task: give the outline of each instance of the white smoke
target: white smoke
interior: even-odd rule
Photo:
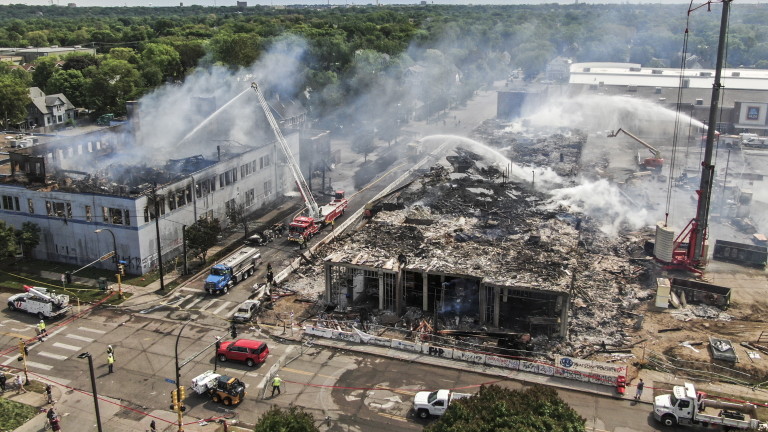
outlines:
[[[654,223],[650,215],[646,209],[638,208],[630,203],[620,192],[618,187],[603,179],[593,181],[581,178],[576,186],[551,190],[547,207],[552,208],[560,206],[567,206],[571,211],[584,213],[598,222],[601,230],[608,235],[614,236],[623,228],[637,229]]]

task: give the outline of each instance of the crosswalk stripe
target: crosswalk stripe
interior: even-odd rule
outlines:
[[[56,342],[52,345],[55,347],[73,351],[77,351],[81,349],[81,347],[65,344]]]
[[[189,291],[196,292],[200,292],[200,290],[198,289],[193,288],[189,287],[180,287],[179,290]]]
[[[202,311],[206,309],[218,301],[216,299],[212,299],[207,305],[199,309]]]
[[[32,367],[40,369],[49,370],[50,370],[54,367],[52,366],[35,362],[27,360],[26,363],[28,367]]]
[[[94,339],[82,336],[71,334],[67,334],[66,337],[77,340],[90,343],[94,342]]]
[[[58,355],[58,354],[49,353],[44,351],[41,351],[36,354],[38,355],[59,360],[64,360],[68,358],[67,356]]]
[[[234,307],[234,308],[230,310],[227,316],[229,317],[233,315],[238,309],[240,306],[239,304]]]
[[[232,302],[226,301],[220,306],[212,312],[214,315],[218,315],[220,311],[227,307]]]
[[[79,330],[88,331],[86,332],[91,332],[99,334],[106,334],[106,331],[95,329],[90,328],[86,327],[78,327]]]
[[[190,309],[194,306],[199,302],[203,300],[203,297],[199,297],[195,299],[191,302],[191,303],[184,307],[184,309]]]

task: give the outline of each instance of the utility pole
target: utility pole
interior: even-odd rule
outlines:
[[[160,286],[162,291],[165,290],[163,273],[162,254],[161,239],[160,235],[159,220],[160,219],[159,202],[157,198],[157,183],[154,182],[152,192],[154,204],[155,214],[156,238],[160,279]]]
[[[186,229],[187,225],[182,225],[182,237],[183,259],[183,273],[185,276],[188,272],[187,252],[186,241]]]

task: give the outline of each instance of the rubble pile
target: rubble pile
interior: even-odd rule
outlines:
[[[126,196],[138,195],[147,191],[155,184],[161,185],[174,182],[183,178],[183,174],[167,170],[162,170],[145,165],[143,166],[116,164],[111,164],[105,168],[89,173],[66,170],[57,170],[52,177],[59,190],[70,192],[107,194],[111,195]]]

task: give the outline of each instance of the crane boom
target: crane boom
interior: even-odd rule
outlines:
[[[257,83],[253,82],[251,86],[258,96],[259,102],[283,152],[288,160],[288,164],[290,168],[311,217],[316,220],[321,216],[319,207],[310,190],[309,186],[300,171],[299,166],[292,154],[286,140],[281,132],[278,124],[271,112],[271,110]]]
[[[616,137],[619,133],[623,133],[635,140],[637,142],[649,149],[653,155],[654,158],[658,159],[662,159],[660,151],[631,133],[620,128],[614,132],[612,132],[607,136],[612,137]]]

